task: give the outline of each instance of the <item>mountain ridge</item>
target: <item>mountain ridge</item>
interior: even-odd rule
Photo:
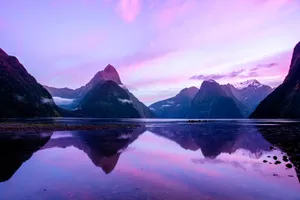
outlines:
[[[215,81],[203,81],[200,88],[198,92],[192,101],[190,110],[188,114],[189,118],[241,118],[243,117],[240,110],[232,98],[226,95],[226,94],[219,84]]]
[[[123,85],[121,81],[120,77],[116,69],[110,64],[108,64],[104,69],[97,72],[88,83],[85,84],[85,85],[75,89],[71,89],[67,87],[62,88],[58,88],[50,86],[44,86],[49,92],[52,96],[55,96],[63,98],[70,98],[74,99],[79,98],[83,98],[86,93],[93,87],[99,83],[103,83],[108,80],[111,80],[121,85]]]
[[[190,88],[185,88],[180,91],[176,96],[163,100],[157,102],[150,105],[149,107],[152,111],[156,113],[157,117],[164,118],[186,118],[187,116],[187,109],[189,109],[191,100],[192,100],[198,91],[199,89],[195,87],[188,87]]]
[[[292,60],[291,58],[290,68],[288,73],[282,84],[280,85],[260,103],[253,113],[250,116],[250,118],[300,118],[300,41],[295,47],[293,53]]]
[[[56,106],[52,98],[52,97],[46,89],[36,81],[36,79],[31,75],[28,72],[15,56],[11,56],[6,53],[0,48],[0,83],[1,87],[0,92],[1,97],[0,100],[0,118],[23,117],[52,117],[59,116],[60,109]]]
[[[269,86],[262,84],[258,81],[256,79],[252,79],[244,82],[242,82],[243,88],[238,89],[232,84],[220,85],[221,89],[220,93],[224,96],[230,97],[235,103],[241,111],[243,116],[247,117],[253,112],[255,108],[273,89]],[[162,100],[156,102],[150,105],[149,108],[156,113],[157,116],[161,118],[188,118],[187,112],[190,108],[191,102],[199,90],[197,87],[193,86],[193,87],[182,89],[179,93],[172,97]],[[204,80],[205,84],[210,83],[219,85],[215,80],[209,79],[211,80]],[[188,97],[184,98],[184,97],[189,89],[190,94],[188,99]],[[181,105],[184,100],[185,108]],[[185,99],[180,101],[179,99]]]

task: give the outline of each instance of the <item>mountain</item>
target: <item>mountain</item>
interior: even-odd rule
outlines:
[[[104,70],[97,72],[94,76],[86,85],[76,89],[75,90],[67,88],[58,88],[46,86],[45,87],[50,93],[53,97],[59,97],[69,99],[80,99],[84,97],[87,93],[90,90],[96,85],[99,83],[103,83],[106,81],[110,80],[120,85],[122,85],[119,75],[117,71],[113,66],[109,64],[109,65],[106,66]]]
[[[46,89],[36,81],[34,77],[30,75],[24,67],[15,56],[10,56],[0,49],[0,87],[0,118],[23,117],[50,117],[59,116],[59,108],[55,104],[52,97]]]
[[[234,87],[238,89],[239,90],[234,92],[235,96],[244,104],[247,106],[253,111],[263,99],[269,95],[273,90],[270,86],[264,85],[254,79],[255,80],[249,80],[245,82],[240,83],[238,87],[236,86]],[[245,87],[241,87],[242,84]]]
[[[102,84],[100,83],[91,89],[82,100],[79,105],[79,112],[88,117],[109,118],[138,118],[153,117],[150,115],[151,111],[149,111],[149,115],[144,113],[139,109],[135,106],[141,104],[140,102],[133,102],[132,97],[128,92],[113,81],[107,81]]]
[[[269,86],[261,84],[261,83],[254,79],[255,80],[247,80],[247,81],[232,85],[233,84],[221,85],[221,86],[227,95],[235,100],[235,102],[241,111],[244,116],[244,117],[248,117],[255,109],[260,102],[268,95],[274,90]]]
[[[250,79],[252,80],[248,80],[243,82],[237,83],[233,85],[236,89],[241,90],[246,88],[250,86],[251,87],[260,88],[258,87],[264,86],[261,83],[254,79]]]
[[[72,110],[76,110],[76,113],[88,117],[98,117],[121,118],[151,118],[156,115],[146,106],[135,97],[129,90],[124,87],[119,75],[116,69],[111,65],[107,65],[104,70],[98,72],[86,85],[74,90],[67,88],[60,88],[46,87],[53,96],[56,102],[59,106],[65,109]]]
[[[145,105],[141,102],[131,93],[127,90],[126,90],[130,97],[130,99],[132,102],[135,108],[136,108],[139,113],[139,115],[143,118],[155,118],[156,116],[156,114],[152,111]]]
[[[160,118],[186,118],[187,116],[188,110],[189,112],[191,102],[197,93],[199,89],[195,87],[189,87],[191,88],[186,88],[182,90],[174,97],[164,100],[155,103],[149,106],[150,109],[154,112],[155,112],[156,116]]]
[[[138,112],[134,107],[128,93],[116,83],[112,81],[107,81],[103,84],[100,83],[90,90],[79,104],[79,108],[81,112],[82,112],[84,116],[94,117],[111,118],[139,118],[140,116]]]
[[[282,84],[279,86],[261,102],[255,110],[250,117],[253,118],[300,118],[300,42],[295,46],[292,58],[289,72]]]
[[[244,117],[248,117],[253,112],[256,107],[266,96],[272,92],[272,88],[266,85],[262,84],[256,80],[249,80],[236,84],[232,84],[220,85],[221,88],[218,89],[220,94],[223,93],[222,96],[226,96],[231,98],[237,106],[241,112]],[[179,94],[174,97],[157,102],[149,106],[152,111],[156,113],[157,117],[162,118],[187,118],[187,114],[190,110],[191,102],[199,90],[195,87],[190,87],[182,90]]]
[[[218,83],[213,80],[209,80],[207,81],[203,81],[202,85],[201,85],[200,89],[191,103],[191,107],[189,113],[189,118],[242,118],[243,116],[241,112],[235,102],[231,97],[227,95]]]

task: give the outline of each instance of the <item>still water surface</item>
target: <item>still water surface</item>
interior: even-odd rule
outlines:
[[[289,121],[252,121],[248,120],[236,121],[215,121],[207,123],[190,123],[180,120],[145,120],[123,120],[117,121],[61,119],[54,123],[135,123],[141,126],[131,129],[117,128],[100,131],[62,131],[43,133],[1,133],[0,138],[0,199],[9,200],[34,200],[47,199],[52,200],[75,199],[82,200],[97,199],[172,199],[197,200],[201,199],[216,200],[250,200],[254,199],[295,200],[300,200],[299,168],[300,146],[300,123]]]

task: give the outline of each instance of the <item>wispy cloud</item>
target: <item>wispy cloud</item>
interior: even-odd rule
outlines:
[[[41,101],[43,104],[54,104],[54,103],[53,99],[47,98],[42,98]]]
[[[116,12],[127,22],[133,22],[140,13],[141,12],[142,2],[141,0],[119,0],[119,1],[116,8]]]
[[[277,64],[279,63],[277,63],[271,62],[273,63],[263,64],[259,64],[258,67],[267,68],[271,68],[279,65]]]
[[[202,75],[204,74],[192,76],[190,79],[195,80],[206,80],[210,79],[217,80],[225,78],[234,78],[240,76],[245,70],[243,69],[241,69],[237,71],[233,71],[229,73],[220,74],[216,74]]]
[[[117,99],[123,104],[131,104],[133,102],[131,100],[125,99],[119,99],[121,98]]]
[[[58,97],[53,97],[54,102],[58,105],[68,105],[73,103],[74,101],[74,99],[70,99]]]
[[[264,69],[267,69],[275,67],[279,65],[278,63],[270,62],[272,63],[264,64],[258,64],[257,66],[250,69],[248,70],[251,72],[255,72],[260,71]]]

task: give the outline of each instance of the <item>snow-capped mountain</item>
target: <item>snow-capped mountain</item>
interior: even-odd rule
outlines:
[[[235,88],[240,90],[246,88],[250,86],[254,87],[258,87],[258,88],[263,86],[261,83],[254,79],[250,80],[249,80],[242,82],[234,84],[233,85]]]
[[[238,100],[248,107],[250,112],[254,111],[254,110],[261,101],[273,91],[273,89],[269,86],[262,84],[258,81],[254,79],[255,80],[247,80],[247,81],[232,85],[228,84],[223,86],[223,89],[228,89],[224,91],[230,91],[233,96]]]
[[[214,80],[211,79],[203,81],[200,91],[198,88],[194,87],[184,89],[176,96],[165,100],[159,101],[149,106],[152,111],[156,113],[157,117],[162,118],[196,118],[203,117],[201,114],[209,112],[212,107],[212,102],[218,102],[221,108],[217,108],[217,113],[222,112],[224,118],[228,117],[227,113],[233,114],[234,110],[239,110],[243,117],[248,117],[256,107],[267,95],[271,93],[273,89],[271,87],[262,84],[256,80],[249,80],[235,85],[231,84],[221,85]],[[225,112],[224,108],[230,108],[230,112]],[[235,118],[240,115],[236,114],[230,118]],[[205,116],[208,118],[211,116]]]

